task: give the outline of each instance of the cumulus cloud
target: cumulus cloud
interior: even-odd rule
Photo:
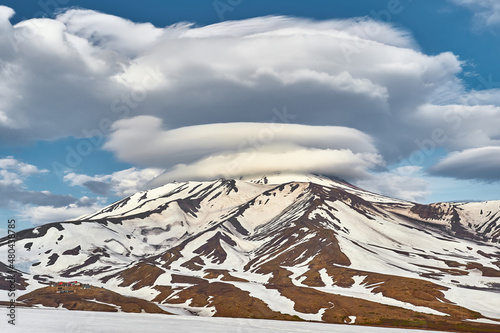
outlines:
[[[470,9],[475,13],[475,17],[478,23],[482,24],[495,25],[500,25],[500,3],[496,0],[450,0],[459,5],[464,6]]]
[[[18,213],[19,219],[28,221],[34,225],[50,222],[73,220],[101,209],[106,203],[108,196],[114,195],[120,197],[125,197],[145,188],[146,184],[159,175],[164,170],[150,168],[145,169],[131,168],[107,175],[90,176],[71,172],[66,173],[63,179],[71,186],[83,186],[99,197],[85,197],[77,198],[71,195],[59,195],[44,191],[39,192],[26,190],[22,184],[16,184],[15,188],[11,187],[7,189],[2,188],[2,179],[0,178],[0,206],[7,206]],[[0,167],[17,165],[19,169],[30,174],[34,172],[31,166],[10,158],[0,160]],[[0,169],[0,177],[4,171]],[[37,172],[46,172],[45,169]]]
[[[92,192],[96,194],[106,196],[111,195],[115,195],[119,197],[125,197],[144,189],[145,185],[153,179],[162,173],[163,169],[145,168],[147,169],[130,168],[122,171],[115,172],[109,175],[100,175],[92,176],[70,172],[64,176],[64,181],[68,182],[71,186],[81,186],[85,187]]]
[[[40,170],[36,166],[16,160],[13,156],[8,156],[8,157],[0,159],[0,169],[8,172],[11,171],[11,174],[15,174],[19,177],[23,177],[30,176],[36,174],[49,172],[45,169]]]
[[[84,197],[80,200],[82,204],[75,203],[60,207],[48,206],[25,206],[19,210],[19,216],[23,219],[29,221],[34,225],[37,225],[52,222],[69,221],[77,219],[78,217],[90,214],[102,208],[104,201],[100,200],[94,200]]]
[[[44,169],[40,170],[36,166],[16,160],[11,156],[0,159],[0,207],[7,207],[10,203],[14,201],[27,204],[41,202],[52,202],[56,204],[63,204],[63,202],[71,201],[71,197],[54,195],[49,192],[38,192],[26,190],[24,183],[26,178],[39,174],[47,173],[49,171]]]
[[[5,158],[0,159],[0,207],[11,209],[18,212],[22,218],[28,218],[32,223],[52,221],[57,221],[60,216],[71,217],[82,215],[81,212],[95,209],[100,204],[96,198],[77,198],[71,195],[54,194],[49,191],[34,191],[27,189],[25,183],[28,178],[38,175],[43,175],[49,172],[48,170],[40,169],[34,165],[22,162],[10,156]],[[51,211],[58,213],[49,218]],[[40,215],[43,211],[45,215]]]
[[[477,179],[489,182],[496,181],[500,181],[500,147],[496,146],[492,147],[485,147],[468,149],[463,151],[452,153],[434,166],[429,169],[430,173],[441,176],[454,177],[458,179]]]

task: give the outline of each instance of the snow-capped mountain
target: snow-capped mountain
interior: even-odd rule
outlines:
[[[17,262],[19,289],[26,288],[20,300],[29,305],[45,303],[36,296],[37,289],[52,281],[77,280],[90,283],[123,296],[135,297],[155,304],[169,313],[316,321],[384,326],[418,327],[454,330],[499,330],[500,320],[500,201],[422,205],[370,193],[340,180],[310,175],[274,175],[256,179],[220,180],[209,182],[171,183],[155,189],[134,194],[95,213],[72,221],[48,224],[17,233]],[[0,258],[6,258],[7,240],[0,241]],[[67,308],[63,298],[60,303]]]

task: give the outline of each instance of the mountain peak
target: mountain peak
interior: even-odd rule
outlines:
[[[51,224],[18,233],[17,246],[22,274],[18,280],[27,282],[30,291],[49,283],[48,278],[79,280],[151,302],[167,311],[181,311],[205,315],[275,318],[338,322],[354,316],[360,324],[378,323],[388,317],[395,322],[425,323],[427,328],[446,328],[453,331],[467,320],[481,318],[490,320],[496,315],[493,310],[498,302],[498,278],[500,274],[500,204],[496,202],[481,203],[420,205],[371,193],[337,179],[314,175],[280,173],[264,176],[173,183],[132,195],[79,220]],[[0,256],[7,257],[8,239],[0,239]],[[29,292],[25,299],[44,304],[45,300]],[[74,298],[53,303],[74,306]],[[440,326],[444,319],[456,326]]]
[[[239,180],[245,181],[257,184],[271,185],[275,185],[293,182],[306,183],[315,183],[319,185],[332,186],[342,186],[355,187],[346,181],[340,178],[315,174],[305,173],[281,172],[276,172],[274,173],[261,175],[245,176],[240,177]]]

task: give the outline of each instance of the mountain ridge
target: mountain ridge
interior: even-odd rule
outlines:
[[[49,224],[20,232],[18,242],[21,248],[18,267],[27,283],[26,295],[55,279],[77,279],[103,287],[125,296],[140,298],[158,305],[167,312],[204,315],[293,319],[386,326],[422,327],[424,320],[427,328],[458,329],[464,323],[471,327],[500,324],[500,316],[494,305],[500,301],[500,248],[498,241],[500,230],[500,202],[421,205],[368,192],[342,181],[302,174],[301,181],[292,181],[290,175],[274,175],[255,179],[221,179],[209,182],[193,182],[173,183],[131,195],[79,220]],[[5,250],[5,239],[0,239],[0,252]]]

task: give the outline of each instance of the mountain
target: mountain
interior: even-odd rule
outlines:
[[[72,221],[48,224],[18,232],[16,267],[20,306],[60,306],[72,309],[96,310],[95,303],[105,305],[108,311],[159,312],[196,315],[316,321],[365,325],[405,327],[473,332],[494,332],[500,329],[500,201],[421,205],[368,192],[341,180],[311,175],[274,175],[255,179],[221,179],[210,182],[171,183],[155,189],[134,194],[99,211]],[[64,294],[55,295],[48,285],[53,282],[76,280],[101,288],[101,292]],[[0,258],[7,258],[7,238],[0,239]],[[7,275],[5,265],[0,267],[0,274]],[[128,301],[138,306],[127,307]],[[0,284],[0,289],[6,289],[6,284]]]

